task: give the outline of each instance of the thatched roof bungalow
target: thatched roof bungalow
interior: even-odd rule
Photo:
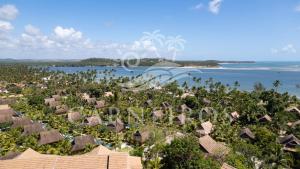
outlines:
[[[163,118],[164,116],[164,114],[162,110],[157,110],[152,112],[152,116],[155,120],[159,120]]]
[[[55,114],[60,115],[60,114],[64,114],[68,112],[68,107],[65,105],[58,105],[60,106],[56,106]]]
[[[13,119],[13,123],[11,127],[13,128],[22,127],[22,128],[26,125],[32,124],[32,123],[31,119],[30,119],[26,117],[16,117],[14,118]]]
[[[259,122],[272,122],[272,118],[270,116],[266,114],[267,115],[262,116],[264,117],[259,118]]]
[[[289,135],[288,135],[284,137],[279,139],[280,144],[284,144],[286,146],[284,147],[295,148],[296,146],[300,146],[300,140],[292,134],[291,134]]]
[[[45,98],[44,101],[45,106],[46,105],[50,105],[50,102],[55,102],[55,99],[53,98]]]
[[[113,122],[109,123],[107,126],[111,131],[120,132],[124,129],[124,123],[118,118]]]
[[[241,130],[240,135],[241,138],[247,138],[253,140],[255,139],[255,136],[249,128],[245,128]]]
[[[189,112],[193,110],[185,104],[182,104],[181,106],[180,104],[179,111],[183,113],[184,112]]]
[[[63,136],[57,131],[59,130],[55,130],[53,129],[49,131],[44,131],[40,132],[39,146],[40,145],[42,145],[49,144],[57,142],[61,140],[63,140]]]
[[[178,125],[184,125],[186,121],[186,115],[182,113],[182,114],[179,115],[174,118],[174,123]]]
[[[82,136],[78,136],[74,138],[73,145],[71,151],[72,152],[74,152],[84,150],[86,145],[92,145],[96,144],[93,136],[89,135],[84,135]]]
[[[95,126],[103,123],[102,122],[102,121],[100,117],[98,116],[90,116],[92,117],[87,117],[85,120],[86,125],[91,126]]]
[[[149,138],[150,137],[150,133],[149,131],[145,131],[139,132],[141,131],[135,131],[137,132],[133,134],[133,139],[137,142],[142,144],[146,142]]]
[[[73,122],[77,121],[81,119],[81,115],[80,112],[71,112],[69,113],[68,113],[67,117],[69,122]]]
[[[104,108],[105,106],[105,100],[99,100],[101,101],[96,101],[96,103],[95,108],[100,109],[100,108]]]
[[[5,123],[11,123],[13,121],[13,117],[9,114],[0,114],[0,124]]]
[[[43,125],[41,123],[35,122],[36,123],[25,125],[24,126],[24,130],[22,134],[23,135],[27,135],[25,136],[33,134],[37,134],[43,131],[44,131]]]
[[[230,164],[224,163],[223,163],[221,167],[221,169],[237,169],[235,167],[228,165]]]
[[[219,143],[217,142],[208,135],[201,137],[199,139],[200,146],[209,154],[215,156],[221,156],[225,155],[229,153],[229,148],[224,145],[225,144]]]
[[[213,129],[213,125],[210,121],[206,121],[206,122],[201,123],[198,130],[196,132],[198,136],[202,136],[207,135],[211,133]]]

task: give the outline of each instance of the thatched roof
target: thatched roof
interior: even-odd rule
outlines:
[[[98,169],[119,169],[123,168],[130,169],[143,169],[140,157],[129,156],[129,153],[111,151],[106,148],[102,146],[99,146],[88,153],[80,155],[72,156],[61,156],[55,155],[41,154],[29,148],[24,152],[15,158],[10,160],[4,160],[0,162],[0,168],[27,169],[36,168],[51,169],[55,168],[64,169],[91,169],[89,168]]]
[[[163,111],[161,110],[157,110],[152,112],[152,116],[156,119],[162,119],[164,115]]]
[[[105,92],[104,95],[106,97],[111,97],[115,95],[111,92]]]
[[[300,115],[300,110],[295,106],[293,106],[288,108],[285,110],[292,113],[296,113]]]
[[[200,124],[200,131],[197,132],[202,133],[206,135],[211,133],[213,129],[213,124],[209,121],[207,121]]]
[[[117,132],[121,132],[124,128],[124,123],[118,118],[117,117],[116,121],[113,122],[108,124],[107,127],[111,130]]]
[[[244,138],[255,139],[255,135],[253,134],[249,128],[245,128],[243,129],[242,129],[240,133],[240,137]]]
[[[189,108],[186,104],[182,104],[181,106],[180,104],[179,111],[182,112],[188,112],[192,110],[193,109]]]
[[[167,110],[167,109],[171,108],[171,105],[167,102],[162,102],[161,105],[163,108],[163,109]]]
[[[179,115],[174,118],[174,123],[178,125],[184,125],[186,120],[186,118],[185,113],[184,115],[183,113]]]
[[[204,115],[212,115],[214,113],[214,109],[211,107],[205,107],[201,109],[201,113]]]
[[[89,98],[85,99],[88,104],[92,105],[96,104],[96,98]]]
[[[233,167],[226,163],[223,163],[221,167],[221,169],[235,169],[237,168]]]
[[[58,105],[60,106],[56,106],[56,109],[55,114],[59,114],[57,115],[62,114],[63,114],[67,113],[68,109],[69,108],[65,105]]]
[[[287,147],[295,147],[300,145],[300,140],[292,134],[291,134],[289,135],[288,135],[282,138],[280,138],[279,142],[281,143],[279,144],[283,144]]]
[[[185,136],[186,135],[180,132],[175,132],[177,133],[174,133],[170,135],[166,136],[165,141],[166,144],[171,144],[172,141],[176,138],[180,138]]]
[[[90,135],[85,135],[83,136],[78,136],[74,138],[74,140],[73,144],[74,144],[71,151],[74,152],[78,151],[86,149],[85,148],[85,146],[89,144],[94,145],[95,143],[94,137]]]
[[[40,133],[42,131],[44,131],[43,125],[41,123],[35,122],[36,123],[25,125],[24,124],[24,128],[23,135],[28,135]]]
[[[86,120],[86,125],[91,126],[95,126],[103,123],[102,122],[102,121],[100,117],[98,116],[93,116],[86,118],[85,122]]]
[[[53,98],[48,98],[44,99],[45,106],[46,105],[50,105],[50,102],[55,102],[55,99]]]
[[[0,110],[0,115],[8,115],[15,116],[16,114],[16,112],[12,109],[4,109]]]
[[[209,99],[205,98],[203,98],[202,101],[205,105],[210,105],[211,103],[211,101]]]
[[[151,106],[153,102],[151,99],[148,99],[145,103],[146,106]]]
[[[13,121],[13,117],[9,114],[0,114],[0,124],[3,123],[9,123]]]
[[[101,101],[97,101],[95,107],[98,108],[104,108],[105,106],[105,100],[99,100]]]
[[[181,96],[182,100],[183,99],[187,97],[191,97],[196,96],[192,93],[183,93]]]
[[[210,154],[216,156],[224,155],[228,154],[229,150],[226,146],[221,143],[219,143],[217,142],[208,135],[204,136],[199,138],[199,142],[202,148]]]
[[[13,159],[22,153],[18,152],[8,152],[5,156],[1,156],[0,159],[1,160],[6,160]]]
[[[13,119],[13,123],[11,127],[13,128],[22,127],[22,128],[26,125],[32,124],[32,123],[31,119],[30,119],[26,117],[16,117],[14,118]]]
[[[236,121],[240,116],[238,112],[236,111],[232,112],[231,111],[230,116],[232,121]]]
[[[56,99],[54,100],[56,101],[60,101],[61,100],[61,96],[59,95],[52,95],[52,98]]]
[[[49,131],[46,131],[40,132],[40,137],[39,144],[41,145],[53,143],[57,142],[61,140],[63,140],[63,139],[62,135],[57,131],[59,130],[55,130],[53,129]]]
[[[68,120],[69,122],[73,122],[77,121],[81,119],[81,115],[80,112],[71,112],[69,113],[68,114]]]
[[[271,122],[272,120],[272,118],[268,115],[264,115],[263,117],[259,118],[259,121],[262,122]]]
[[[291,125],[292,128],[294,128],[299,125],[300,125],[300,120],[293,122]]]
[[[61,104],[61,102],[59,101],[53,101],[53,100],[48,103],[48,104],[50,108],[55,108]]]
[[[148,140],[150,136],[150,132],[149,131],[145,131],[139,132],[141,131],[136,131],[136,133],[134,133],[133,137],[136,142],[143,143]]]

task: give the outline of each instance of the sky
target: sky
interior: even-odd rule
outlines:
[[[182,60],[206,60],[210,59],[225,60],[284,61],[300,61],[300,0],[163,0],[87,0],[44,0],[40,1],[34,0],[0,0],[0,59],[8,58],[23,59],[79,59],[95,57],[120,58],[161,57]]]

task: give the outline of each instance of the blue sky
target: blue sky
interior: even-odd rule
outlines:
[[[300,0],[247,0],[242,1],[234,0],[145,0],[111,0],[107,1],[93,0],[86,1],[48,0],[39,1],[33,0],[0,0],[0,58],[7,58],[62,59],[73,59],[93,57],[99,57],[122,58],[129,53],[147,57],[176,57],[176,59],[185,59],[204,60],[208,59],[231,60],[300,60]],[[163,45],[149,39],[145,38],[145,32],[163,36]],[[167,45],[168,38],[182,42],[178,47]]]

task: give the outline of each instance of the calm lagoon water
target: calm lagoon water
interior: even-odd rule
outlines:
[[[195,85],[192,80],[192,76],[198,77],[202,77],[202,84],[206,79],[212,78],[216,81],[220,81],[221,83],[226,84],[233,85],[236,80],[240,83],[240,89],[249,91],[253,89],[253,85],[257,82],[261,82],[265,87],[270,88],[274,85],[271,84],[276,80],[280,80],[282,85],[279,90],[282,92],[288,92],[299,97],[300,97],[300,88],[297,88],[297,85],[300,85],[300,62],[256,62],[258,63],[228,64],[222,64],[220,68],[203,69],[193,68],[159,68],[139,67],[131,68],[128,70],[122,67],[105,67],[101,66],[97,67],[50,67],[50,70],[59,70],[64,71],[68,73],[75,73],[79,71],[86,71],[89,69],[95,69],[99,71],[103,71],[106,69],[110,70],[113,69],[115,70],[114,74],[116,77],[121,76],[132,76],[150,74],[156,76],[160,75],[167,78],[172,77],[177,80],[181,83],[187,81],[189,85]],[[98,78],[103,78],[103,76],[99,75]]]

